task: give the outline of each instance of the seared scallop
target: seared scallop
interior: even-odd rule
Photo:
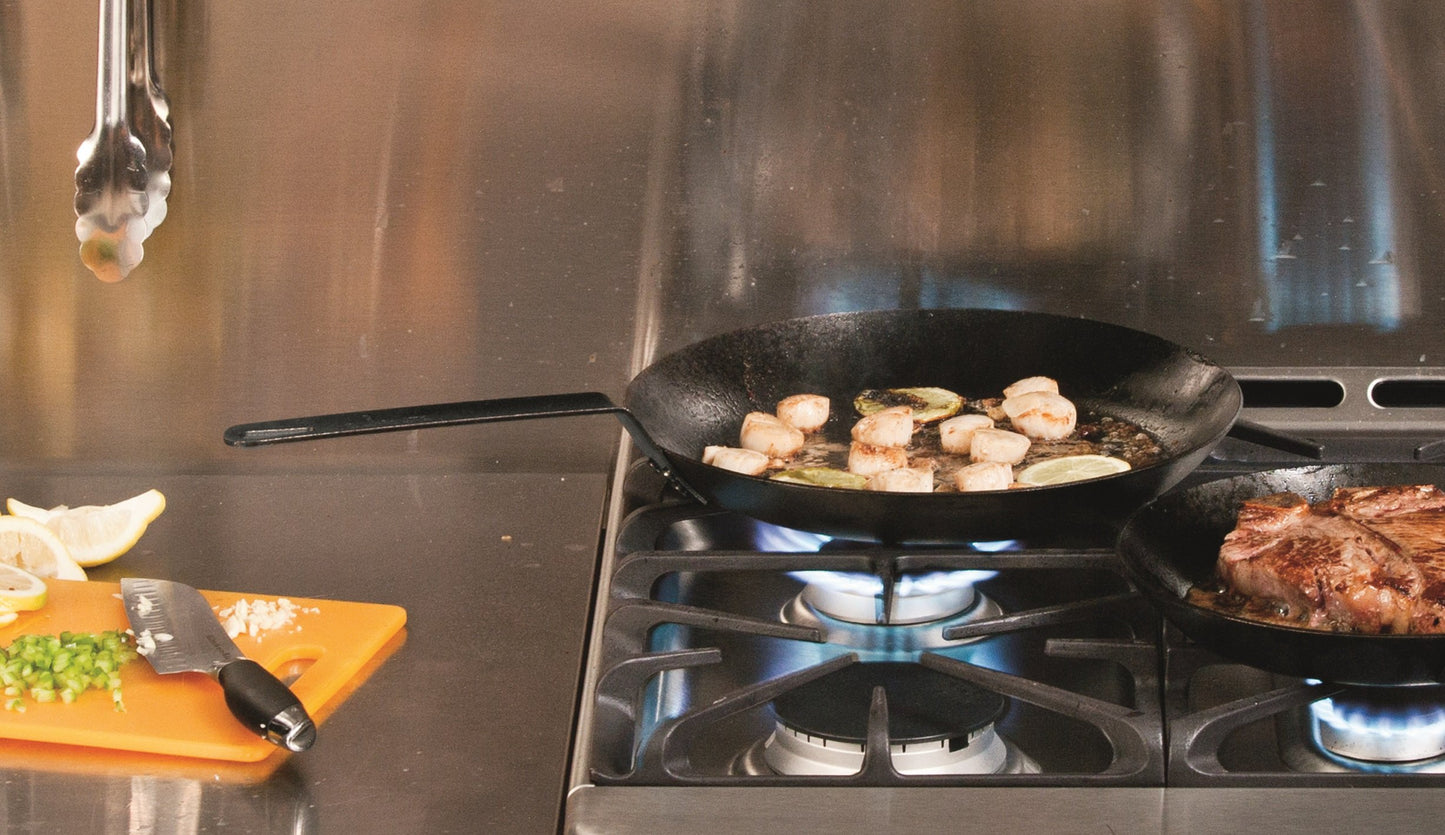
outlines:
[[[965,492],[1008,489],[1013,484],[1013,471],[1011,466],[1003,462],[984,461],[965,466],[954,472],[954,480],[958,490]]]
[[[873,446],[896,448],[905,448],[910,441],[914,430],[913,411],[910,406],[898,406],[884,409],[861,418],[854,426],[851,433],[854,441]]]
[[[825,425],[829,416],[830,403],[827,397],[814,394],[798,394],[787,397],[777,404],[776,414],[784,422],[805,433],[814,433]]]
[[[908,463],[907,453],[903,448],[879,446],[854,441],[850,445],[847,471],[866,476],[871,476],[884,471],[906,467]]]
[[[740,446],[746,449],[753,450],[772,458],[788,458],[801,449],[805,441],[803,432],[789,425],[776,416],[761,412],[752,412],[745,416],[740,433]]]
[[[934,481],[932,469],[927,467],[902,467],[873,474],[868,480],[866,486],[868,490],[892,492],[932,492],[934,488]]]
[[[1002,406],[1012,425],[1019,432],[1036,440],[1058,440],[1066,437],[1074,431],[1078,414],[1073,403],[1057,393],[1035,391],[1021,394],[1004,400]]]
[[[1004,388],[1002,393],[1006,399],[1030,392],[1042,392],[1059,393],[1059,387],[1057,381],[1051,378],[1042,376],[1035,376],[1022,379]]]
[[[980,429],[991,428],[995,425],[990,418],[981,414],[966,414],[947,419],[939,424],[940,442],[943,451],[963,455],[969,454],[974,433]]]
[[[997,462],[1011,465],[1017,463],[1023,459],[1031,445],[1030,439],[1022,434],[994,428],[976,430],[973,436],[970,451],[970,459],[974,462]]]
[[[760,475],[766,470],[770,462],[768,455],[753,450],[714,445],[705,447],[702,458],[703,463],[747,475]]]

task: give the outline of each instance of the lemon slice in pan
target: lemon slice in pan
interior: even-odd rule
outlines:
[[[1127,461],[1109,456],[1088,454],[1062,457],[1044,460],[1026,467],[1017,474],[1016,481],[1023,484],[1038,486],[1059,484],[1111,475],[1130,470],[1131,466]]]
[[[864,390],[855,397],[853,405],[858,414],[866,416],[890,407],[907,406],[912,408],[915,423],[929,423],[957,414],[962,407],[964,401],[960,395],[946,389],[934,387],[905,387],[899,388]]]
[[[31,506],[12,498],[8,499],[7,508],[12,514],[39,522],[56,535],[66,548],[71,558],[82,567],[90,567],[109,562],[127,551],[137,542],[148,526],[165,508],[165,498],[161,492],[153,489],[115,504],[100,506],[58,507],[47,509]]]
[[[782,471],[771,476],[772,480],[816,486],[858,489],[863,489],[867,482],[866,477],[846,471],[827,467],[806,467]]]

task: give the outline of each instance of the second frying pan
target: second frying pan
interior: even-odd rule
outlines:
[[[1339,487],[1408,484],[1445,484],[1445,466],[1424,464],[1340,464],[1276,470],[1218,480],[1166,494],[1146,505],[1127,521],[1118,540],[1118,552],[1137,587],[1184,633],[1200,644],[1228,658],[1280,674],[1344,684],[1369,685],[1423,685],[1445,683],[1445,635],[1376,635],[1332,632],[1270,624],[1194,605],[1186,597],[1192,585],[1210,582],[1223,537],[1234,527],[1239,506],[1244,500],[1280,492],[1295,492],[1313,503],[1327,498]]]

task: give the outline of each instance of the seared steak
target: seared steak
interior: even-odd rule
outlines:
[[[1226,536],[1218,561],[1219,575],[1235,593],[1275,601],[1284,609],[1284,618],[1315,628],[1372,633],[1445,633],[1445,493],[1432,485],[1342,488],[1327,500],[1312,506],[1303,497],[1286,492],[1247,501],[1242,504],[1235,529]]]

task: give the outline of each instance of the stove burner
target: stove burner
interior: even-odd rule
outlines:
[[[804,589],[785,604],[779,616],[784,623],[819,628],[828,644],[846,647],[859,653],[867,660],[899,660],[899,655],[967,646],[983,638],[948,639],[944,636],[949,627],[1001,616],[1003,612],[997,604],[974,588],[973,583],[994,575],[989,571],[954,571],[899,577],[895,585],[891,619],[883,622],[882,582],[877,576],[859,573],[816,571],[798,571],[791,575],[806,582]]]
[[[898,577],[891,590],[892,599],[885,601],[886,586],[882,579],[872,574],[825,571],[798,571],[791,574],[806,583],[800,599],[816,611],[842,621],[859,624],[906,625],[936,621],[962,614],[974,608],[979,598],[974,584],[995,576],[995,571],[944,571]]]
[[[774,701],[778,726],[763,745],[762,758],[775,773],[790,775],[840,775],[860,772],[866,743],[869,708],[875,687],[883,687],[888,704],[890,751],[894,768],[901,774],[992,774],[1026,769],[1032,764],[997,735],[993,724],[1005,713],[1008,703],[1005,697],[916,664],[901,662],[854,663],[784,694]]]
[[[1445,687],[1406,687],[1402,688],[1355,688],[1341,694],[1312,703],[1310,709],[1314,733],[1322,750],[1345,760],[1369,763],[1406,763],[1445,757]]]

